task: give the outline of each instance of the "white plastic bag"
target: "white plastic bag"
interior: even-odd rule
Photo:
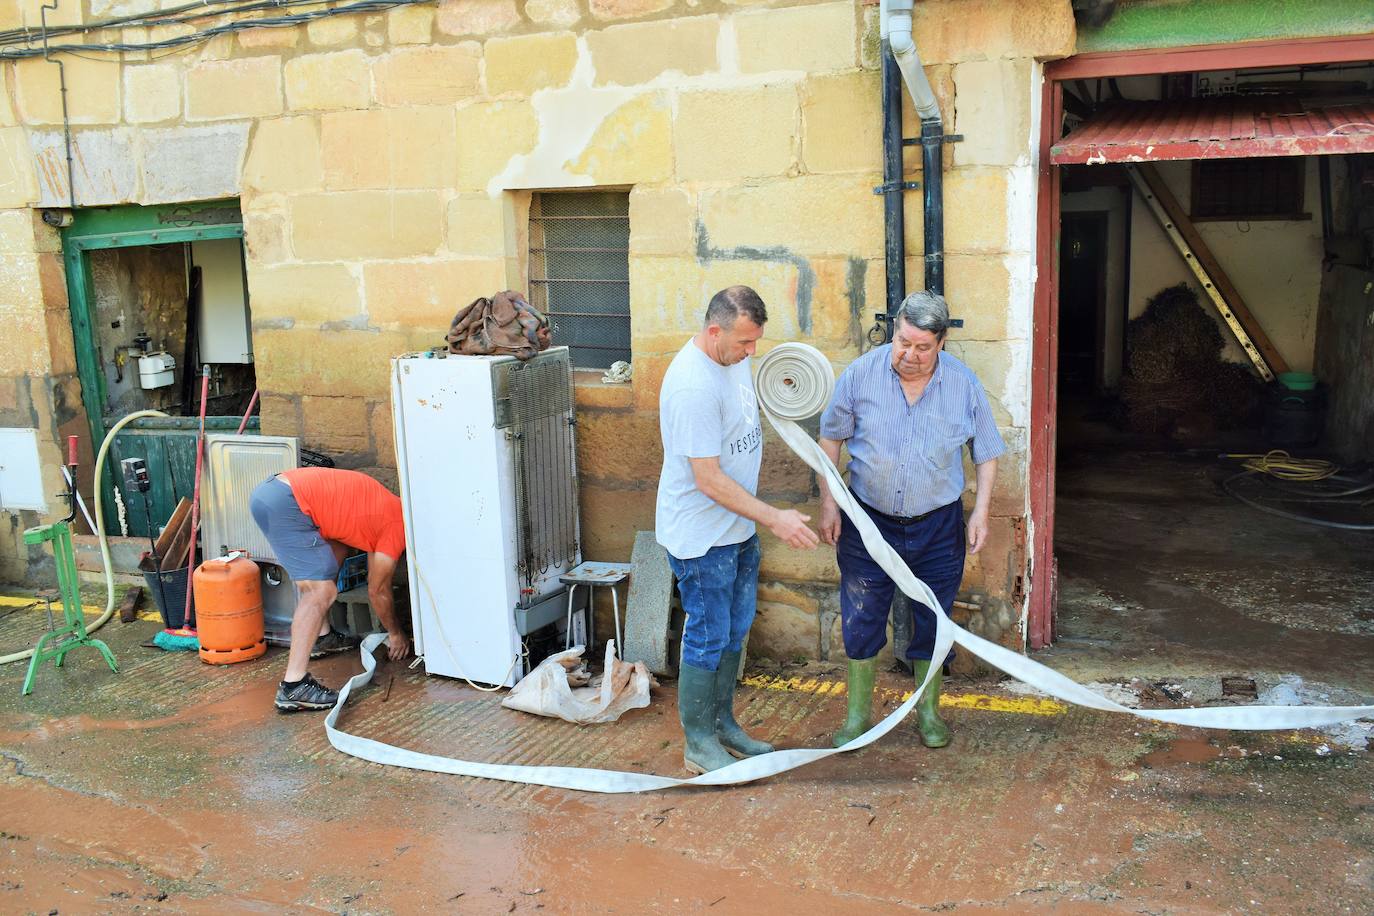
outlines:
[[[647,707],[650,702],[650,689],[658,684],[643,662],[627,663],[616,657],[614,640],[608,640],[606,648],[604,674],[588,684],[581,671],[583,647],[579,646],[548,657],[514,687],[502,702],[504,707],[536,714],[560,718],[578,724],[596,724],[616,721],[626,710]]]

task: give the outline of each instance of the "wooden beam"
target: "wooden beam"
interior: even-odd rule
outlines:
[[[1170,228],[1174,229],[1190,251],[1180,250],[1186,262],[1190,253],[1197,263],[1189,264],[1204,286],[1204,291],[1220,312],[1252,359],[1258,354],[1267,367],[1256,360],[1256,368],[1268,380],[1275,374],[1288,371],[1288,365],[1269,339],[1232,282],[1156,170],[1151,163],[1135,163],[1126,167],[1138,173],[1158,202],[1171,225],[1164,225],[1165,232],[1171,235]]]

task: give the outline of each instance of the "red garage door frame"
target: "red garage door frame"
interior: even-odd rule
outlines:
[[[1349,63],[1374,60],[1374,36],[1361,36],[1198,46],[1167,50],[1148,49],[1116,53],[1086,54],[1047,64],[1042,89],[1038,165],[1036,276],[1033,319],[1031,445],[1029,473],[1032,538],[1028,575],[1027,642],[1033,650],[1049,645],[1054,638],[1054,611],[1057,594],[1054,567],[1055,438],[1057,405],[1058,265],[1060,214],[1060,169],[1051,163],[1051,148],[1060,138],[1063,110],[1063,82],[1071,80],[1215,70],[1331,63]]]

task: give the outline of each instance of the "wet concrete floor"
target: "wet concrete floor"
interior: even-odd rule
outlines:
[[[112,676],[89,650],[72,655],[63,670],[43,669],[34,696],[19,698],[23,664],[0,667],[0,911],[13,912],[639,913],[879,913],[908,911],[1197,913],[1367,912],[1374,873],[1374,766],[1367,755],[1307,734],[1208,733],[1047,704],[989,683],[956,683],[945,712],[956,733],[948,750],[926,751],[906,725],[872,747],[744,787],[624,796],[596,796],[382,767],[342,755],[328,746],[319,715],[278,716],[270,703],[284,654],[224,669],[202,665],[194,655],[139,648],[157,624],[142,621],[103,628],[124,669]],[[387,662],[342,721],[349,730],[416,749],[491,761],[585,765],[680,775],[680,746],[671,686],[656,690],[654,704],[612,725],[584,728],[501,709],[496,697]],[[844,700],[819,669],[743,685],[740,717],[755,732],[787,746],[822,746],[842,717]],[[315,664],[316,673],[334,685],[361,666],[355,656],[337,656]],[[887,673],[882,697],[889,708],[908,683]]]

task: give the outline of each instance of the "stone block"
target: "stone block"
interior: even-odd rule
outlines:
[[[337,15],[326,17],[309,22],[306,29],[309,40],[316,47],[335,47],[353,43],[358,35],[358,17],[354,15]]]
[[[582,411],[625,411],[633,408],[633,385],[626,383],[608,383],[601,381],[602,370],[574,370],[574,400],[575,406],[580,415]]]
[[[487,41],[484,49],[486,90],[489,96],[512,94],[528,96],[540,89],[567,86],[578,58],[577,37],[571,33],[542,33],[509,38],[494,38]]]
[[[974,165],[1007,166],[1030,161],[1032,136],[1031,113],[1032,94],[1040,89],[1033,85],[1031,60],[1021,58],[1013,60],[970,61],[957,64],[953,69],[953,77],[957,88],[954,129],[966,138],[954,147],[955,166]]]
[[[801,85],[802,160],[805,171],[812,173],[855,171],[871,172],[882,165],[882,116],[879,73],[870,71],[814,76]]]
[[[442,187],[451,185],[455,167],[456,141],[453,108],[445,106],[339,112],[324,114],[321,119],[321,148],[325,189],[336,190]]]
[[[872,256],[883,252],[882,208],[871,191],[879,179],[875,176],[806,176],[754,185],[701,191],[700,222],[711,251],[742,254],[735,249],[767,249],[772,256],[819,255]]]
[[[683,92],[678,97],[676,121],[674,125],[677,177],[687,181],[705,181],[768,177],[786,174],[795,167],[798,106],[796,88],[784,84],[722,91]]]
[[[577,439],[577,465],[579,478],[608,485],[624,485],[635,482],[652,482],[656,487],[663,460],[657,413],[646,411],[588,411],[578,412]]]
[[[331,263],[327,264],[289,264],[260,267],[247,273],[254,320],[264,322],[288,320],[298,327],[317,326],[326,322],[345,321],[354,318],[363,312],[359,283],[352,270],[347,265]]]
[[[69,307],[65,270],[60,252],[43,252],[35,255],[38,273],[41,301],[46,309],[67,312]]]
[[[136,200],[138,187],[137,158],[134,147],[135,132],[126,128],[74,131],[72,138],[76,197],[82,204],[91,205],[128,203]],[[29,141],[38,183],[38,205],[46,207],[70,206],[65,140],[61,131],[29,133]]]
[[[567,164],[567,172],[576,175],[589,175],[593,184],[601,186],[656,183],[670,179],[673,169],[672,117],[667,93],[645,93],[623,104],[604,118],[582,152]]]
[[[0,127],[14,126],[18,124],[18,120],[16,116],[10,90],[5,86],[0,86]]]
[[[757,615],[749,636],[749,653],[751,657],[765,656],[781,661],[796,659],[813,659],[817,655],[819,640],[819,623],[817,603],[814,597],[799,589],[780,583],[759,582]]]
[[[671,351],[648,356],[636,349],[633,362],[634,371],[632,382],[635,410],[657,411],[663,376],[677,351],[690,335],[683,335],[676,346]]]
[[[357,191],[297,196],[289,202],[291,233],[295,255],[304,260],[369,259],[429,256],[439,249],[443,236],[443,205],[438,193],[431,191]]]
[[[586,33],[586,42],[594,64],[596,84],[631,86],[652,81],[662,73],[675,72],[688,77],[716,71],[719,67],[717,49],[720,21],[714,16],[685,18],[621,25]]]
[[[990,167],[953,169],[945,174],[944,195],[948,204],[945,209],[945,241],[947,252],[999,251],[1007,247],[1008,212],[1012,202],[1009,193],[1007,170]]]
[[[27,207],[39,197],[39,189],[37,175],[25,128],[20,127],[0,128],[0,207]],[[65,175],[62,182],[65,187]]]
[[[390,400],[369,401],[369,425],[371,433],[371,441],[374,458],[378,465],[396,468],[396,454],[394,440],[394,427]]]
[[[125,121],[134,124],[155,123],[175,118],[181,113],[181,76],[177,67],[167,64],[150,64],[150,65],[126,67],[123,72],[124,86],[123,98]]]
[[[200,63],[186,71],[186,120],[199,121],[269,117],[283,112],[281,60],[277,55]]]
[[[448,103],[471,97],[478,92],[481,49],[474,42],[454,46],[434,46],[401,48],[376,59],[373,65],[374,89],[376,100],[385,106],[424,105]]]
[[[65,55],[63,60],[67,93],[69,123],[82,125],[119,123],[120,117],[120,63],[111,59],[97,59]],[[18,113],[26,125],[60,125],[64,122],[62,97],[58,66],[40,56],[16,61],[13,65],[14,92]]]
[[[394,8],[386,13],[388,39],[392,45],[417,44],[429,44],[432,36],[435,12],[431,6],[415,4]]]
[[[669,9],[674,5],[675,0],[589,0],[589,11],[593,17],[599,20],[608,21],[643,17]]]
[[[240,47],[246,50],[274,49],[288,49],[296,47],[299,40],[301,30],[297,27],[263,27],[244,30],[237,33],[237,40]]]
[[[47,309],[44,315],[46,338],[50,362],[49,371],[52,376],[73,375],[77,372],[77,367],[70,312],[65,309]]]
[[[968,556],[961,588],[961,592],[978,591],[997,598],[1006,598],[1010,596],[1015,577],[1024,566],[1023,549],[1018,546],[1018,526],[1022,523],[1020,519],[992,516],[989,520],[989,531],[988,540],[978,554]]]
[[[694,252],[694,233],[695,205],[688,192],[679,188],[656,188],[637,186],[631,191],[629,199],[630,229],[629,253],[632,259],[644,255],[667,255],[689,258]]]
[[[520,15],[513,0],[440,0],[435,23],[442,34],[454,36],[495,34],[507,31],[520,22]]]
[[[447,208],[447,249],[453,253],[465,256],[504,257],[507,250],[507,237],[506,202],[501,198],[496,198],[483,194],[460,194],[449,202]]]
[[[327,110],[367,108],[371,97],[371,78],[370,59],[366,53],[357,48],[338,52],[306,55],[288,61],[285,66],[285,88],[288,107],[293,110]]]
[[[692,258],[632,257],[630,261],[630,306],[637,381],[639,356],[652,352],[675,352],[687,338],[699,330],[709,296],[704,294],[706,269]]]
[[[400,331],[348,330],[329,331],[327,336],[314,329],[254,329],[254,346],[258,384],[265,390],[281,396],[328,393],[339,398],[387,398],[390,390],[390,358],[412,349],[412,335]]]
[[[30,255],[35,250],[34,211],[27,208],[15,208],[0,211],[0,255]]]
[[[284,396],[264,391],[260,398],[259,412],[262,435],[282,435],[299,436],[303,425],[300,415],[300,396]],[[261,370],[257,381],[262,382]]]
[[[419,261],[376,261],[364,265],[363,273],[368,315],[372,324],[379,326],[395,325],[428,332],[434,337],[430,345],[437,344],[448,329],[455,314],[479,297],[488,297],[509,286],[504,259],[463,260],[446,259]]]
[[[950,305],[951,314],[964,320],[964,327],[955,332],[961,340],[1001,340],[1008,336],[1011,307],[1011,279],[1004,257],[955,253],[946,256],[946,298]]]
[[[839,577],[834,550],[823,545],[813,550],[797,550],[780,541],[760,525],[759,535],[762,549],[760,581],[775,580],[785,582],[838,585]],[[794,505],[773,501],[774,505],[784,508],[794,508],[811,517],[810,523],[813,527],[818,519],[818,507],[814,504]],[[765,463],[771,459],[765,452]]]
[[[295,193],[320,189],[323,183],[319,126],[315,117],[297,116],[260,121],[256,126],[243,176],[244,188],[258,192],[278,192]]]
[[[250,272],[261,266],[278,264],[290,259],[290,249],[287,241],[285,215],[277,212],[248,212],[243,213],[244,237],[246,257]]]
[[[457,184],[458,189],[484,190],[492,179],[503,172],[512,158],[532,151],[538,141],[539,127],[535,112],[528,102],[521,101],[480,102],[456,110],[457,134],[459,139]],[[500,139],[500,142],[472,142],[473,138]]]
[[[359,456],[371,452],[371,430],[367,400],[356,397],[332,397],[305,395],[300,400],[303,425],[302,433],[303,445],[324,452],[332,457]]]
[[[838,2],[744,12],[734,17],[740,72],[747,73],[778,71],[803,71],[811,74],[820,71],[852,69],[858,65],[858,14],[852,2]]]
[[[524,7],[525,15],[534,23],[538,25],[557,27],[571,26],[581,18],[581,12],[577,0],[527,0]]]
[[[1076,31],[1070,0],[1027,0],[1015,3],[1004,3],[997,0],[929,0],[915,5],[913,19],[914,33],[922,60],[927,64],[952,63],[969,60],[1023,57],[1042,59],[1061,58],[1075,53]]]
[[[138,133],[143,191],[141,201],[146,204],[167,203],[237,197],[241,192],[240,177],[248,142],[249,125],[244,123],[199,127],[178,127],[142,130]]]

